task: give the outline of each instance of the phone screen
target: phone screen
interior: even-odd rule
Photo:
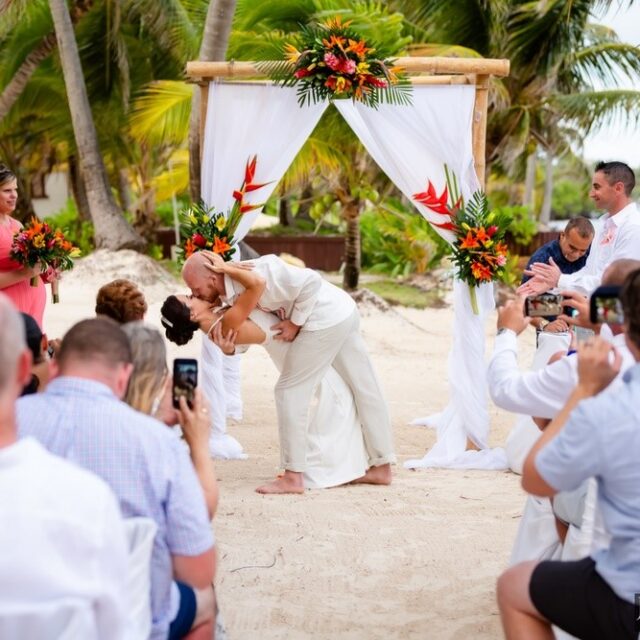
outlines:
[[[179,397],[185,397],[189,408],[193,407],[194,394],[197,386],[198,370],[198,364],[196,359],[175,359],[173,369],[173,390],[172,392],[174,408],[179,408]]]
[[[599,324],[622,324],[624,321],[624,315],[622,305],[619,297],[620,287],[614,286],[600,286],[592,294],[590,302],[590,308],[591,322]]]
[[[549,317],[561,315],[563,312],[562,302],[563,304],[563,298],[561,294],[544,293],[539,295],[527,297],[525,301],[525,314],[530,317]]]

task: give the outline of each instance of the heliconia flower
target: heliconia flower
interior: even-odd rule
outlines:
[[[498,266],[505,266],[507,262],[506,256],[502,255],[500,255],[497,257],[497,261],[496,261]]]
[[[307,76],[312,75],[312,72],[305,68],[301,68],[303,69],[299,69],[294,72],[294,76],[299,79]]]
[[[370,75],[366,77],[366,82],[372,86],[379,88],[386,88],[388,85],[387,81],[383,79]]]
[[[480,245],[476,237],[474,236],[472,231],[468,231],[467,235],[460,244],[460,249],[465,249],[478,248]]]
[[[487,228],[487,234],[491,237],[493,237],[498,230],[498,227],[494,225],[492,225]]]
[[[264,204],[249,205],[251,204],[244,204],[246,205],[241,205],[240,209],[240,213],[243,214],[251,211],[256,209],[260,209],[263,205]]]
[[[194,233],[191,238],[192,241],[194,245],[200,248],[204,248],[206,245],[206,238],[200,234],[198,233]]]
[[[484,265],[479,262],[473,262],[471,266],[472,274],[476,280],[481,280],[491,281],[492,277],[491,271],[488,267]]]
[[[245,170],[244,184],[249,184],[253,182],[255,175],[257,163],[257,155],[252,156],[254,157],[248,159]]]
[[[429,181],[426,192],[418,193],[413,195],[414,200],[424,205],[433,211],[442,214],[449,215],[450,211],[448,205],[448,189],[446,185],[440,197],[437,194],[434,185]]]
[[[230,249],[231,249],[231,245],[224,239],[220,238],[216,236],[214,240],[213,252],[221,255],[225,253]]]
[[[244,197],[244,193],[243,191],[235,190],[233,192],[233,198],[237,201],[241,203]]]

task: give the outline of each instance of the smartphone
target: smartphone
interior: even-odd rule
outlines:
[[[187,359],[175,358],[173,365],[173,379],[172,400],[174,408],[179,408],[179,401],[180,397],[185,397],[189,407],[193,408],[195,390],[197,386],[198,370],[198,362],[194,359]]]
[[[594,290],[590,299],[590,319],[593,324],[622,324],[624,321],[624,315],[621,302],[619,298],[620,287],[616,286],[601,286]]]
[[[545,293],[534,296],[530,296],[525,299],[525,315],[531,317],[553,317],[563,314],[563,296],[559,294],[548,293]]]

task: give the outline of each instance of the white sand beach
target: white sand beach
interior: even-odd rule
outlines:
[[[278,440],[272,391],[277,375],[265,351],[255,346],[243,357],[244,420],[228,429],[241,442],[249,456],[248,460],[215,462],[222,496],[214,525],[219,554],[217,585],[220,603],[231,640],[333,638],[347,640],[389,638],[442,639],[492,639],[502,637],[494,591],[496,578],[506,565],[525,498],[516,475],[509,472],[441,470],[408,471],[402,467],[403,460],[421,456],[435,442],[435,433],[426,428],[407,426],[410,420],[442,410],[447,403],[447,357],[451,343],[452,308],[417,310],[398,308],[385,312],[367,305],[361,308],[363,332],[390,404],[399,461],[391,487],[352,486],[308,492],[301,496],[259,496],[253,488],[278,472]],[[60,283],[61,305],[48,304],[44,323],[50,338],[59,336],[76,321],[92,315],[97,287],[116,277],[127,277],[139,283],[149,301],[148,321],[159,328],[159,307],[166,294],[185,289],[148,260],[126,251],[116,254],[97,252],[84,260]],[[491,444],[502,445],[515,418],[491,407]],[[169,356],[199,356],[200,340],[180,349],[169,344]],[[530,362],[533,336],[527,332],[522,339],[522,363]],[[492,346],[496,317],[486,319],[487,356]]]

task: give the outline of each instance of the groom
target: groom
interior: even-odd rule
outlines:
[[[395,462],[390,419],[387,406],[359,329],[359,315],[353,299],[342,290],[329,283],[313,270],[290,266],[275,255],[267,255],[251,261],[251,265],[265,280],[266,286],[257,306],[261,309],[278,315],[282,320],[273,327],[279,332],[274,339],[291,342],[275,391],[284,474],[272,482],[258,488],[258,493],[300,493],[304,491],[303,474],[306,469],[308,412],[315,388],[332,365],[351,389],[359,417],[370,467],[365,475],[355,482],[386,484],[391,482],[391,463]],[[231,305],[244,288],[229,277],[210,270],[211,263],[223,259],[209,252],[198,252],[186,261],[182,275],[194,295],[213,303],[219,300]]]

